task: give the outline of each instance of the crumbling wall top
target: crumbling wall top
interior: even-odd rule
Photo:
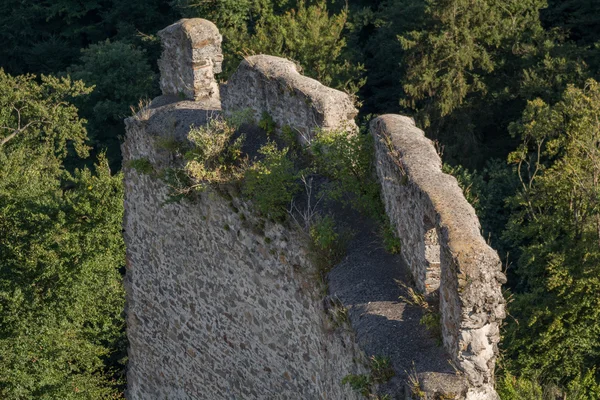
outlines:
[[[340,129],[356,130],[355,117],[358,113],[349,95],[336,89],[330,88],[313,79],[300,74],[295,63],[283,58],[266,55],[249,56],[241,63],[237,70],[222,89],[222,107],[225,114],[244,109],[252,109],[259,119],[263,113],[268,113],[280,129],[287,125],[295,131],[303,143],[309,142],[317,129],[329,130]]]

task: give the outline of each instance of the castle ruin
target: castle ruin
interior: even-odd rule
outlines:
[[[325,304],[335,293],[321,294],[311,281],[314,268],[300,234],[284,224],[259,220],[248,203],[231,193],[218,195],[206,190],[197,201],[169,202],[168,186],[156,176],[125,167],[125,239],[127,247],[127,333],[130,341],[127,398],[134,399],[359,399],[363,396],[340,383],[345,376],[368,373],[364,365],[367,358],[364,330],[375,336],[378,330],[359,321],[367,312],[350,312],[350,321],[354,330],[333,328]],[[432,350],[456,369],[429,371],[424,367],[415,372],[425,399],[444,393],[456,399],[495,400],[494,373],[505,303],[500,289],[505,280],[497,253],[481,237],[479,222],[471,205],[467,202],[455,178],[441,172],[441,161],[434,147],[409,117],[385,114],[371,121],[370,132],[375,140],[375,164],[387,215],[403,246],[396,262],[409,271],[417,288],[423,295],[439,295],[443,347]],[[156,169],[173,168],[178,161],[165,142],[185,140],[191,126],[201,126],[214,116],[250,108],[258,118],[266,112],[279,127],[291,126],[302,144],[308,143],[317,129],[344,129],[356,131],[356,110],[349,96],[300,74],[293,62],[273,56],[259,55],[246,58],[226,84],[219,86],[214,75],[222,70],[221,36],[213,23],[200,19],[183,19],[159,32],[164,51],[159,62],[162,94],[136,116],[126,119],[127,135],[123,148],[124,163],[145,158]],[[416,395],[398,385],[380,389],[394,398],[412,399]],[[341,280],[331,286],[349,294],[359,289]],[[410,346],[385,336],[387,348]],[[398,382],[407,382],[405,371],[398,370]]]

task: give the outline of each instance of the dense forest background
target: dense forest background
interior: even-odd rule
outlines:
[[[386,112],[412,115],[442,152],[447,172],[455,174],[480,217],[485,235],[504,260],[509,280],[504,291],[509,304],[498,369],[498,389],[502,399],[600,399],[600,109],[600,2],[593,0],[259,0],[71,0],[37,1],[4,0],[0,5],[0,298],[0,397],[8,399],[122,398],[126,358],[121,277],[124,272],[124,248],[121,230],[123,192],[119,144],[124,134],[123,118],[131,114],[130,107],[159,94],[156,62],[161,49],[155,33],[182,17],[202,17],[215,21],[224,36],[225,67],[221,79],[226,81],[244,55],[262,53],[286,56],[301,65],[306,74],[355,95],[362,121]]]

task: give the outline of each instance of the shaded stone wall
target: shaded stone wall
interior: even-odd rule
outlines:
[[[281,130],[286,125],[294,130],[302,144],[309,143],[317,128],[329,130],[336,129],[357,129],[354,119],[358,112],[347,94],[325,86],[319,82],[299,73],[295,64],[287,59],[265,55],[258,55],[245,58],[227,83],[221,89],[223,111],[227,114],[245,109],[252,109],[259,120],[267,112]]]
[[[480,233],[480,225],[474,210],[466,200],[455,178],[441,172],[442,163],[432,144],[415,125],[412,119],[398,115],[384,115],[371,122],[371,131],[375,138],[377,171],[388,216],[395,227],[402,244],[402,256],[411,269],[417,286],[423,293],[430,294],[439,291],[444,346],[458,368],[464,372],[473,387],[468,398],[493,399],[497,397],[493,389],[495,364],[500,336],[498,327],[505,316],[505,304],[501,291],[501,285],[505,280],[497,253],[487,245]]]
[[[346,330],[334,329],[324,310],[322,297],[302,238],[292,229],[258,219],[238,198],[227,198],[210,191],[204,192],[198,200],[168,203],[168,188],[162,180],[127,166],[125,172],[125,213],[124,228],[127,247],[127,268],[125,285],[127,292],[127,333],[130,340],[127,399],[359,399],[347,385],[342,386],[340,381],[346,374],[363,372],[355,362],[364,356],[357,350],[353,336]],[[162,97],[155,100],[150,108],[127,120],[127,137],[123,148],[124,164],[141,159],[151,162],[155,170],[178,166],[178,159],[160,145],[170,138],[184,139],[191,125],[201,125],[220,111],[200,102],[182,101],[165,104],[176,99]]]

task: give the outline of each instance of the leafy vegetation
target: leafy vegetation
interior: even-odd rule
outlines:
[[[297,181],[298,176],[293,163],[288,156],[289,148],[278,149],[274,142],[269,142],[258,151],[265,158],[256,162],[247,170],[244,185],[244,193],[252,199],[253,203],[262,214],[276,220],[283,220],[287,215],[288,207],[294,196],[301,189]]]
[[[367,398],[373,398],[373,385],[387,382],[396,375],[391,365],[390,358],[374,355],[370,357],[369,362],[370,373],[357,375],[351,374],[344,377],[341,383],[350,385],[351,388]],[[386,394],[383,398],[387,398]]]
[[[314,157],[314,161],[317,171],[328,178],[332,182],[326,190],[328,198],[350,205],[359,211],[380,221],[384,214],[379,194],[379,185],[373,177],[374,173],[373,155],[374,151],[372,135],[366,134],[359,134],[349,131],[338,130],[340,131],[324,131],[317,133],[311,144],[311,151]]]
[[[522,187],[510,200],[514,209],[504,234],[507,239],[520,244],[517,271],[521,279],[512,309],[513,315],[520,320],[520,325],[511,325],[507,333],[507,347],[515,356],[511,361],[523,371],[536,372],[557,382],[563,379],[576,377],[594,368],[600,361],[599,323],[600,273],[600,216],[599,212],[600,140],[600,84],[590,79],[584,88],[568,87],[561,100],[552,107],[539,99],[529,102],[521,120],[511,126],[513,133],[521,135],[521,145],[508,159],[516,165]]]
[[[224,183],[241,178],[245,169],[245,161],[242,156],[242,146],[244,139],[243,135],[234,138],[235,127],[222,117],[210,118],[207,125],[192,128],[188,135],[191,145],[184,155],[186,162],[185,171],[197,184],[189,189],[204,189],[206,183],[211,184]]]
[[[430,294],[427,298],[422,294],[416,291],[411,287],[402,282],[397,280],[397,284],[401,287],[406,294],[401,296],[400,299],[411,305],[419,308],[422,310],[423,314],[420,320],[420,324],[425,325],[429,333],[436,341],[438,345],[442,346],[442,331],[441,314],[439,304],[439,295],[436,293]]]
[[[120,227],[123,214],[121,175],[111,175],[106,158],[100,155],[94,169],[82,168],[71,173],[65,170],[64,163],[69,154],[85,157],[88,153],[84,123],[77,115],[77,109],[67,101],[70,97],[85,95],[90,90],[81,83],[42,75],[40,84],[33,75],[13,77],[0,70],[0,228],[0,354],[3,360],[0,366],[0,397],[10,399],[37,398],[57,398],[66,399],[119,397],[121,392],[122,370],[125,360],[125,337],[123,316],[124,296],[119,270],[124,264],[124,246]]]

